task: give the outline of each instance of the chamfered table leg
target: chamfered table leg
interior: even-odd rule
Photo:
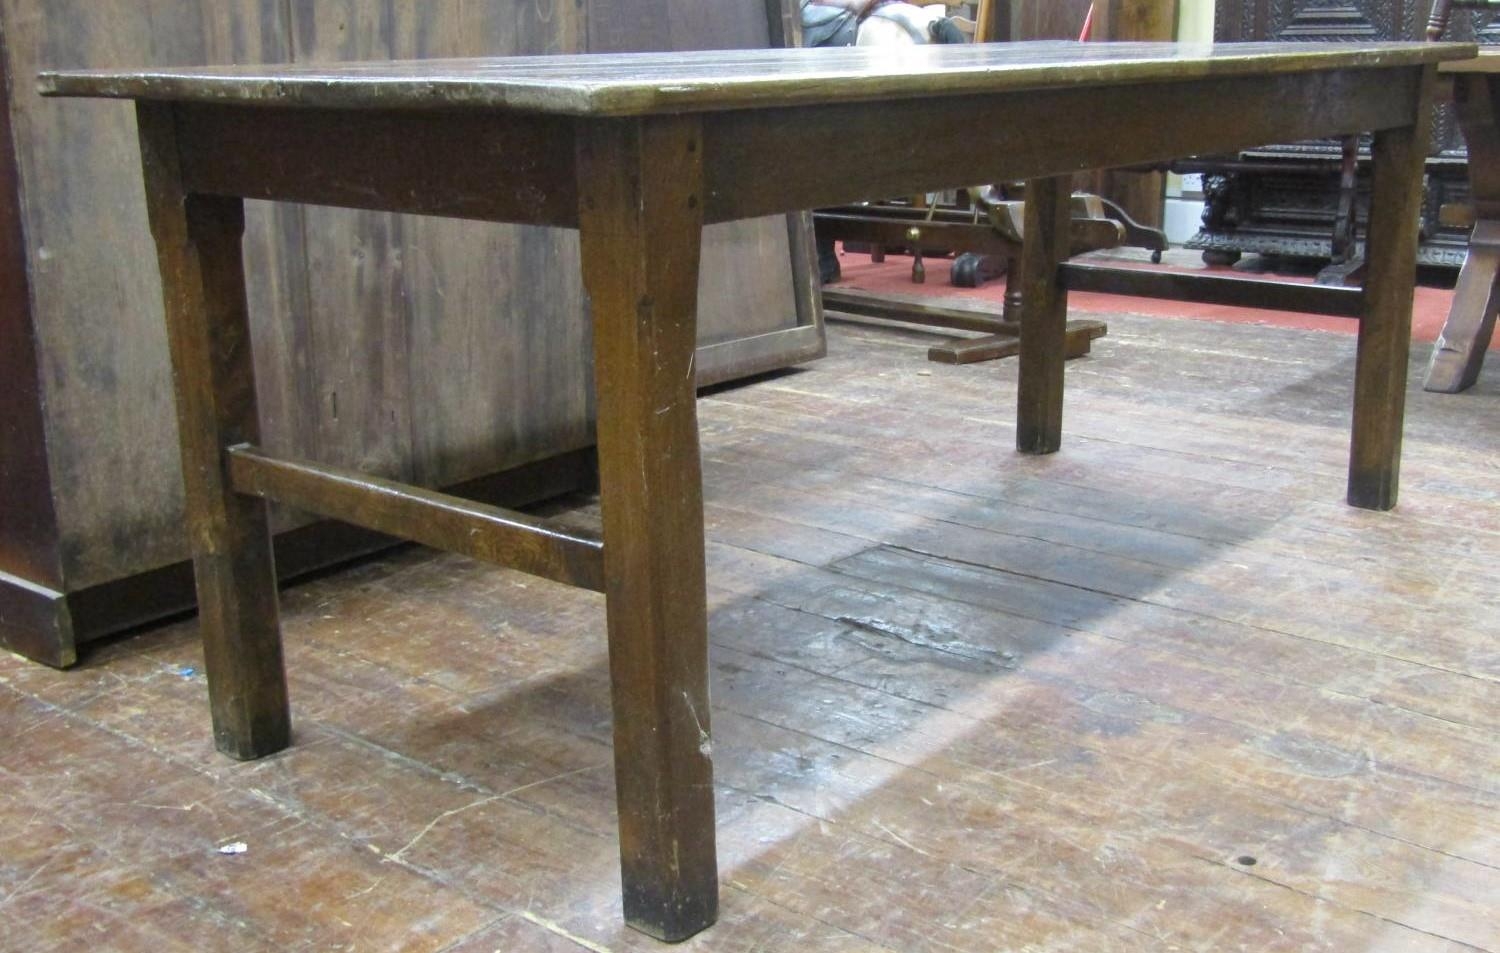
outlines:
[[[1019,376],[1016,442],[1019,451],[1037,454],[1051,453],[1059,450],[1062,424],[1066,323],[1066,292],[1059,280],[1058,267],[1068,256],[1071,237],[1071,176],[1031,180],[1026,184],[1024,230],[1021,260],[1021,278]]]
[[[1373,177],[1366,251],[1365,306],[1359,328],[1347,500],[1352,506],[1388,511],[1397,501],[1412,313],[1423,169],[1428,144],[1434,68],[1428,67],[1413,126],[1377,131],[1372,145]]]
[[[700,126],[692,116],[589,123],[580,133],[577,167],[583,275],[592,310],[615,762],[625,915],[628,924],[663,940],[682,940],[713,923],[717,915],[717,873],[709,712],[704,534],[694,375],[697,289],[703,204]]]
[[[220,750],[238,759],[253,759],[282,749],[290,743],[290,725],[267,505],[262,499],[236,494],[229,486],[224,449],[238,443],[256,443],[259,435],[241,248],[244,220],[242,199],[187,195],[181,186],[179,152],[171,106],[141,103],[138,116],[149,217],[158,252],[174,384],[187,509],[187,524],[193,556],[215,741]]]

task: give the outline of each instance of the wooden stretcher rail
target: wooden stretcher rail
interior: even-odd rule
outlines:
[[[1250,278],[1179,273],[1069,262],[1060,266],[1061,281],[1067,290],[1105,293],[1218,305],[1257,308],[1341,317],[1360,318],[1363,306],[1362,288],[1306,284]]]
[[[889,216],[882,210],[866,215],[816,212],[814,216],[819,236],[841,241],[864,241],[899,247],[904,245],[960,252],[975,252],[1001,255],[1018,251],[1018,243],[996,231],[985,218],[976,223],[940,219],[926,220],[907,215]],[[1071,253],[1076,254],[1120,245],[1125,237],[1123,225],[1111,220],[1079,218],[1071,223]],[[911,230],[918,233],[915,241],[910,234]]]
[[[909,298],[896,298],[848,289],[823,289],[825,309],[850,315],[984,333],[984,338],[959,338],[929,347],[929,359],[940,363],[965,364],[1013,356],[1019,352],[1020,324],[997,315],[963,309],[948,308]],[[1065,356],[1069,359],[1089,354],[1092,340],[1107,335],[1107,325],[1099,320],[1073,319],[1066,322],[1064,338]]]
[[[825,288],[822,292],[823,304],[826,310],[886,320],[912,322],[951,329],[983,333],[1019,333],[1019,323],[1006,321],[995,313],[941,307],[918,299],[899,298],[838,288]]]
[[[579,587],[603,592],[603,544],[600,539],[560,529],[530,515],[336,467],[272,457],[249,444],[229,448],[229,469],[232,489],[380,532]]]

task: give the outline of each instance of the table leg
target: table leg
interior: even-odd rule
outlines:
[[[580,135],[577,165],[583,274],[592,309],[615,761],[625,918],[631,926],[664,940],[681,940],[711,924],[717,916],[717,874],[707,664],[706,590],[701,476],[694,385],[697,289],[703,205],[700,126],[692,116],[590,123]]]
[[[1347,500],[1353,506],[1384,511],[1393,507],[1397,499],[1412,312],[1423,169],[1427,148],[1434,69],[1427,69],[1415,125],[1376,132],[1372,147],[1373,179],[1366,252],[1365,306],[1359,329]]]
[[[1058,269],[1069,253],[1071,238],[1071,177],[1055,177],[1028,181],[1025,194],[1024,238],[1021,257],[1021,276],[1019,376],[1016,446],[1021,451],[1039,455],[1059,450],[1062,424],[1066,324],[1066,292],[1060,283]]]
[[[193,555],[214,735],[218,749],[238,759],[255,759],[289,745],[290,725],[267,505],[260,499],[235,493],[230,487],[224,450],[238,443],[257,443],[259,436],[241,248],[244,219],[241,199],[186,194],[180,180],[179,148],[171,107],[142,103],[138,110],[148,210],[158,252],[175,392],[187,510],[186,520]]]

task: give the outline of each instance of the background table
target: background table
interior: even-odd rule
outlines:
[[[1477,380],[1491,339],[1500,302],[1496,284],[1500,279],[1500,128],[1496,112],[1500,102],[1495,90],[1500,74],[1500,51],[1484,50],[1477,58],[1445,64],[1441,72],[1452,77],[1457,114],[1468,148],[1468,166],[1475,220],[1448,316],[1434,348],[1423,387],[1430,392],[1456,393],[1470,388]]]
[[[701,486],[693,370],[700,231],[704,224],[975,182],[1028,178],[1017,447],[1051,453],[1060,445],[1066,296],[1058,269],[1067,251],[1070,173],[1274,141],[1373,131],[1376,168],[1357,363],[1348,498],[1353,505],[1388,509],[1396,500],[1421,171],[1436,62],[1474,55],[1472,44],[1195,46],[1043,44],[716,53],[45,74],[47,93],[138,99],[143,164],[165,295],[215,737],[222,751],[250,759],[284,748],[291,736],[264,497],[606,593],[625,918],[659,938],[682,939],[714,921],[717,905]],[[502,510],[320,464],[274,458],[260,449],[240,247],[245,197],[578,228],[593,319],[603,538]]]

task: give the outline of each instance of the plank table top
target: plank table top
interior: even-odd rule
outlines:
[[[316,64],[289,64],[118,70],[53,71],[40,74],[39,89],[45,95],[315,107],[433,110],[504,109],[582,116],[624,116],[724,110],[875,99],[884,100],[1016,90],[1425,64],[1473,58],[1478,48],[1473,43],[1242,43],[1234,44],[1049,42],[917,46],[899,49],[863,47],[550,56]]]

